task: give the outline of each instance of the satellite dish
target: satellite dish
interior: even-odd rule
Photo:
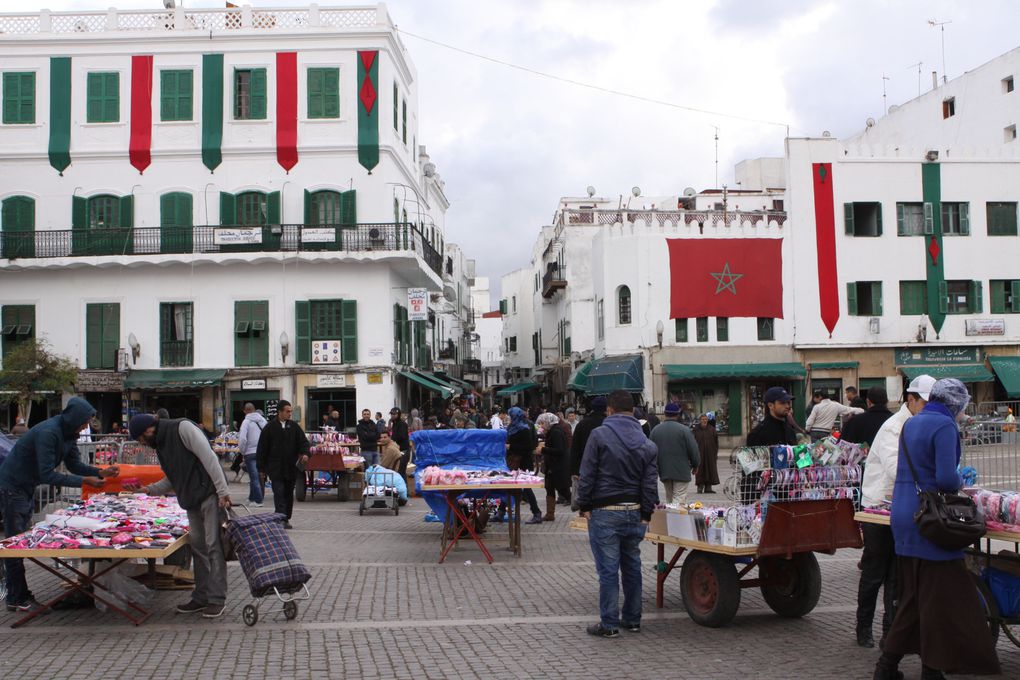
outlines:
[[[900,109],[899,105],[891,105],[888,109],[888,113],[890,114],[895,112],[896,111]]]
[[[695,189],[691,187],[688,187],[683,190],[683,195],[686,197],[692,197],[696,196],[697,193]]]
[[[634,197],[638,197],[641,195],[641,191],[640,187],[636,186],[633,186],[631,192],[632,190],[632,194]]]
[[[434,177],[436,173],[436,166],[433,162],[428,162],[423,165],[423,172],[426,177]]]
[[[822,137],[825,138],[830,138],[831,136],[831,132],[827,130],[826,130],[822,132]]]
[[[870,128],[874,126],[876,122],[874,118],[869,117],[866,121],[866,127]]]
[[[591,185],[588,185],[586,190],[589,197],[594,197],[594,196],[596,192],[595,187]]]
[[[166,9],[173,9],[177,6],[175,0],[163,0],[163,4]]]

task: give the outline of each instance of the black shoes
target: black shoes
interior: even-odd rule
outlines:
[[[198,613],[203,612],[208,605],[195,602],[194,600],[191,600],[176,607],[176,612],[185,614]]]
[[[641,629],[640,624],[634,624],[622,623],[621,628],[626,631],[634,633],[639,633]]]
[[[285,529],[289,530],[294,528],[292,524],[288,521],[285,524]]]
[[[587,627],[586,632],[590,635],[607,638],[619,637],[619,629],[612,629],[604,628],[600,622]]]
[[[871,631],[865,628],[858,626],[856,630],[856,639],[858,646],[866,648],[875,648],[875,643]]]

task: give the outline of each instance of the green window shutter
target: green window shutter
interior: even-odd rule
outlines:
[[[923,204],[924,220],[924,234],[929,235],[934,234],[934,212],[933,205],[930,201]]]
[[[969,207],[969,203],[959,203],[959,213],[960,235],[970,235]]]
[[[279,191],[271,192],[267,195],[267,224],[281,224],[281,195]]]
[[[31,124],[35,122],[35,73],[22,73],[10,72],[3,74],[3,103],[2,120],[4,124]]]
[[[311,363],[311,315],[310,302],[306,301],[295,301],[295,343],[293,348],[296,363],[303,364],[307,364]]]
[[[107,73],[104,79],[104,114],[106,122],[115,122],[119,121],[119,73]]]
[[[225,226],[236,224],[236,197],[232,194],[225,192],[220,192],[220,225]]]
[[[251,363],[255,366],[269,366],[269,316],[268,301],[252,301],[251,306],[251,317],[252,321],[251,338]]]
[[[311,194],[307,189],[304,192],[304,208],[303,225],[309,225],[313,224],[311,211],[312,207]]]
[[[852,316],[857,315],[858,313],[857,284],[854,282],[847,282],[847,302],[848,314]]]
[[[357,363],[358,359],[357,332],[357,300],[342,300],[341,305],[342,331],[342,361],[345,363]]]
[[[946,281],[938,281],[938,296],[939,294],[938,307],[939,311],[944,314],[948,313],[948,286]]]
[[[120,303],[101,304],[102,310],[101,316],[102,336],[100,354],[100,368],[117,369],[117,354],[120,344]]]
[[[251,327],[251,303],[246,301],[235,301],[235,308],[233,332],[235,353],[234,364],[239,367],[251,365],[250,339]]]
[[[393,317],[394,330],[393,334],[394,344],[394,352],[397,358],[397,363],[400,364],[401,336],[400,328],[401,324],[400,304],[394,304]]]
[[[340,210],[341,224],[344,226],[355,226],[357,223],[357,207],[356,190],[349,190],[340,194]]]
[[[688,336],[688,319],[675,319],[675,341],[678,343],[686,343],[689,341]]]
[[[728,419],[728,435],[740,435],[742,431],[742,426],[741,383],[738,381],[729,383],[728,396],[728,405],[727,409]]]
[[[873,314],[875,316],[882,316],[883,312],[882,297],[882,282],[873,282],[871,286],[871,299]]]
[[[251,119],[260,120],[266,118],[267,102],[266,69],[251,69],[250,92],[250,103]]]
[[[87,304],[86,309],[86,368],[91,369],[102,368],[103,308],[103,304]]]
[[[72,252],[75,254],[87,254],[88,248],[88,239],[87,235],[88,225],[88,202],[86,198],[77,196],[72,196],[72,229],[74,233],[72,235]]]
[[[4,124],[12,124],[18,121],[19,109],[18,102],[20,95],[20,84],[17,79],[15,74],[6,72],[3,76],[3,103],[2,120]]]
[[[335,68],[325,69],[323,88],[323,116],[326,118],[339,118],[339,69]]]
[[[901,203],[897,203],[897,236],[903,236],[907,234],[905,215],[905,206]]]
[[[990,280],[990,313],[1006,313],[1006,300],[1010,281]]]
[[[177,71],[167,71],[165,70],[160,72],[160,118],[164,121],[170,121],[177,120]]]
[[[853,236],[855,232],[854,219],[854,203],[844,203],[845,234],[849,236]]]
[[[1011,298],[1011,304],[1008,311],[1015,313],[1020,313],[1020,280],[1013,280],[1008,282]]]
[[[876,236],[881,236],[883,232],[882,205],[877,203],[876,222]]]
[[[723,317],[717,317],[717,342],[728,342],[728,319]]]
[[[131,229],[133,226],[133,195],[127,195],[120,198],[120,227],[123,229]]]
[[[322,118],[323,117],[323,69],[309,68],[307,74],[307,114],[308,118]]]
[[[501,299],[499,303],[499,310],[502,315],[507,315],[507,299]]]
[[[981,281],[977,280],[972,280],[970,284],[969,307],[968,312],[974,314],[980,314],[983,310],[983,285]]]
[[[393,87],[393,127],[395,131],[399,130],[398,110],[399,92],[397,83],[394,80]]]

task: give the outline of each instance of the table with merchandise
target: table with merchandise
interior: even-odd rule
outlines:
[[[316,493],[335,488],[337,500],[344,501],[349,500],[348,476],[362,467],[365,461],[360,452],[360,445],[356,439],[334,429],[327,429],[320,432],[309,433],[309,459],[295,488],[295,500],[305,501],[308,496],[314,497]]]

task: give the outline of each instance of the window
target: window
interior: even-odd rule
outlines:
[[[969,204],[964,202],[941,202],[941,227],[943,235],[961,235],[965,236],[970,234],[969,213]]]
[[[88,225],[90,229],[112,229],[120,227],[120,199],[114,196],[106,195],[92,196],[88,201]]]
[[[1020,280],[990,280],[991,313],[1020,313]]]
[[[3,200],[0,212],[0,232],[2,236],[0,257],[6,258],[35,257],[35,200],[26,196],[12,196]]]
[[[931,203],[897,203],[897,236],[921,236],[934,233],[933,211]]]
[[[1015,124],[1012,124],[1004,128],[1004,142],[1007,143],[1014,141],[1017,137],[1017,129]]]
[[[2,355],[5,359],[11,351],[20,345],[35,340],[35,310],[34,305],[5,305],[0,310],[0,341],[2,341]]]
[[[848,314],[852,316],[882,316],[882,282],[848,282],[847,287]]]
[[[5,72],[3,76],[2,109],[2,124],[35,124],[35,72]]]
[[[1014,91],[1014,76],[1008,76],[1002,80],[1002,93],[1007,94]]]
[[[925,281],[899,281],[900,308],[900,315],[922,315],[928,313],[927,284]]]
[[[697,342],[708,342],[708,317],[700,317],[696,319],[696,338]]]
[[[394,304],[394,336],[395,354],[397,358],[397,363],[401,365],[405,365],[409,363],[410,355],[410,332],[407,308],[399,304]]]
[[[517,352],[517,340],[516,336],[510,336],[508,339],[508,351],[515,353]]]
[[[824,379],[812,378],[811,383],[811,393],[818,391],[824,393],[826,397],[838,403],[842,403],[843,397],[842,379]]]
[[[239,226],[263,226],[267,224],[267,195],[261,192],[245,192],[238,195],[236,201],[236,221]]]
[[[507,314],[507,299],[501,299],[499,303],[499,310],[500,314],[505,315]]]
[[[511,301],[512,314],[516,314],[517,312],[516,296],[512,296]]]
[[[88,123],[110,123],[119,121],[119,73],[113,72],[111,73],[89,73],[87,77],[87,113],[86,118]]]
[[[940,302],[940,311],[949,314],[965,314],[980,313],[983,309],[982,286],[981,281],[954,280],[939,282]]]
[[[772,318],[757,318],[757,337],[759,341],[768,341],[775,340],[775,320]]]
[[[598,299],[596,306],[596,323],[598,340],[603,340],[605,333],[604,303],[604,299]]]
[[[987,226],[987,235],[992,236],[1017,236],[1017,202],[988,202],[986,206]]]
[[[357,301],[345,299],[329,300],[297,301],[295,314],[296,322],[295,354],[297,363],[313,363],[312,345],[317,341],[341,340],[341,363],[357,363],[358,358],[357,315]]]
[[[160,74],[160,105],[162,121],[193,121],[193,70],[163,70]]]
[[[542,363],[541,356],[541,348],[540,337],[539,333],[533,333],[532,337],[533,355],[534,362],[537,366]]]
[[[72,252],[76,255],[95,255],[128,254],[133,253],[133,197],[129,195],[121,197],[109,195],[99,195],[87,198],[78,196],[72,197]]]
[[[185,367],[193,365],[193,304],[189,302],[160,303],[160,365],[164,367]]]
[[[405,146],[407,143],[407,104],[406,100],[402,100],[402,141]]]
[[[339,110],[339,68],[309,68],[307,72],[307,118],[312,119],[335,119],[340,117]]]
[[[943,100],[942,107],[942,113],[944,120],[955,115],[955,97],[950,97]]]
[[[234,120],[266,120],[266,69],[234,69]]]
[[[311,225],[331,225],[340,224],[342,220],[341,213],[341,194],[338,192],[325,190],[309,194],[309,213],[307,223]]]
[[[269,358],[268,301],[235,301],[234,326],[234,342],[235,366],[269,366]]]
[[[871,237],[882,236],[882,223],[881,204],[876,202],[844,203],[845,234],[850,236],[865,237]]]
[[[120,305],[116,303],[86,304],[86,369],[117,369],[117,354],[120,344]]]
[[[716,317],[716,328],[717,342],[728,342],[728,318],[724,317]]]
[[[688,319],[685,318],[681,319],[675,319],[675,341],[678,343],[685,343],[689,342],[688,331]]]
[[[629,325],[631,322],[631,294],[628,286],[620,286],[617,291],[617,311],[618,309],[617,321],[618,325]]]
[[[393,87],[393,128],[395,132],[399,131],[399,91],[397,82],[394,80]]]

